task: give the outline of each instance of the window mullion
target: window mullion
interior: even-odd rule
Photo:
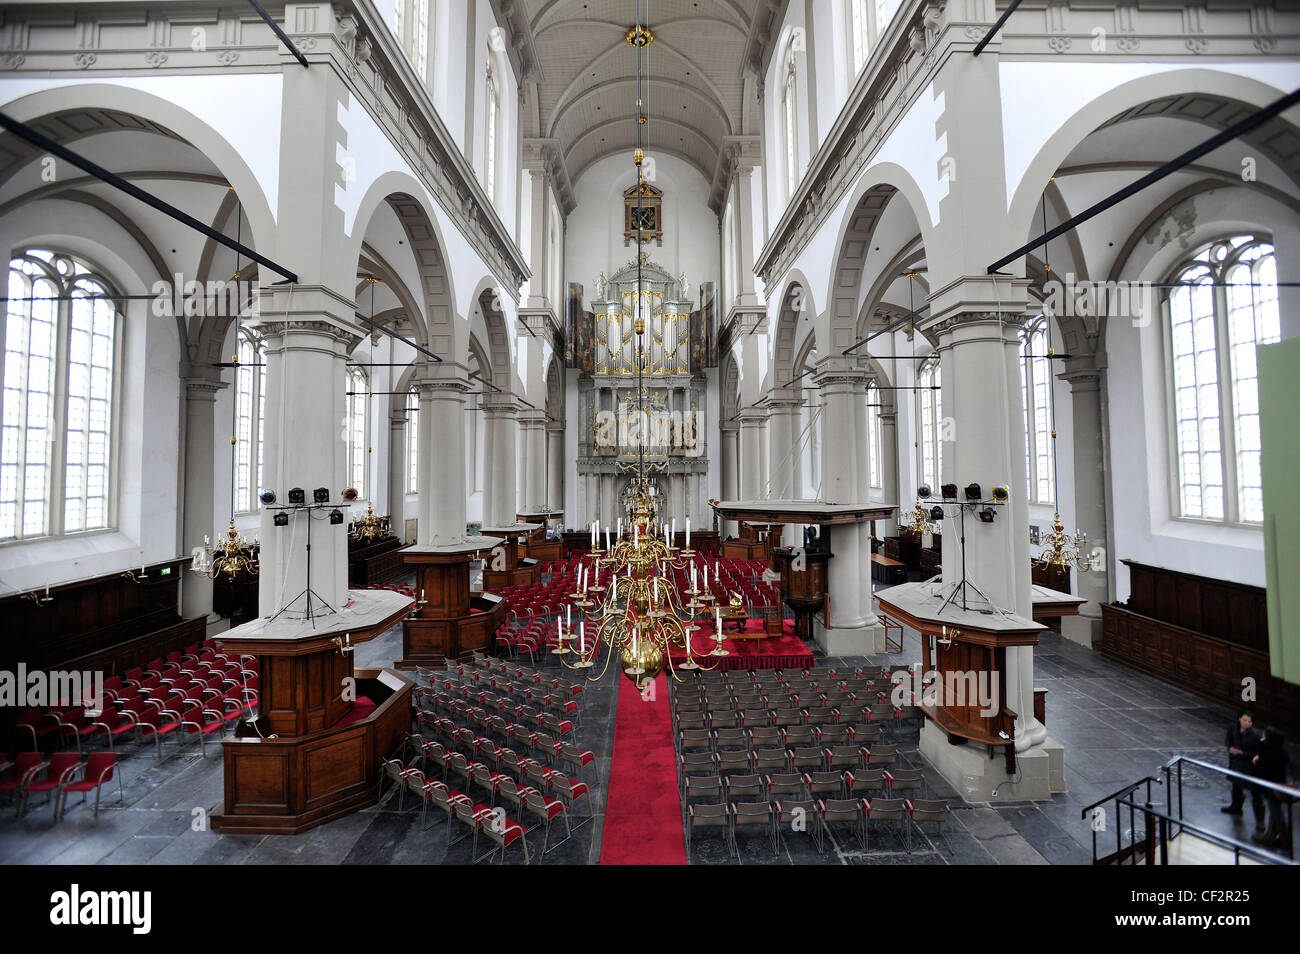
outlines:
[[[1224,505],[1224,522],[1231,524],[1240,522],[1235,406],[1231,368],[1231,343],[1228,326],[1227,292],[1221,281],[1227,270],[1221,270],[1216,277],[1215,306],[1216,371],[1219,383],[1220,443],[1222,460]]]
[[[55,328],[55,373],[54,390],[51,396],[51,437],[48,456],[50,473],[48,485],[49,502],[47,524],[48,532],[56,537],[64,533],[67,488],[66,481],[67,412],[71,325],[71,284],[59,289],[60,297]],[[83,509],[85,505],[85,484],[87,468],[83,468]],[[87,413],[89,416],[89,401],[87,401]]]

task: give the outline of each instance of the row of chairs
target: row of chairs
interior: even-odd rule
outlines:
[[[682,752],[677,758],[683,793],[693,776],[725,777],[729,772],[748,774],[767,772],[783,773],[852,771],[856,769],[889,769],[897,764],[899,746],[895,743],[880,743],[870,746],[846,746],[755,749],[744,752]]]
[[[414,794],[422,805],[422,826],[428,827],[428,805],[433,805],[448,822],[448,847],[472,836],[472,859],[476,863],[496,854],[503,864],[506,848],[519,844],[526,864],[532,863],[526,835],[543,826],[542,856],[567,841],[574,830],[592,819],[590,784],[575,776],[594,761],[595,754],[542,732],[486,713],[452,694],[475,697],[482,681],[491,682],[493,675],[507,676],[496,660],[483,656],[467,666],[449,661],[446,672],[419,670],[416,677],[429,683],[427,698],[446,714],[422,708],[414,714],[420,730],[408,736],[409,765],[390,759],[381,778],[400,788],[398,811],[403,810],[406,793]],[[515,686],[539,687],[531,672],[515,666],[510,674]],[[550,846],[551,828],[560,819],[564,820],[565,838]],[[575,825],[571,819],[573,806],[585,798],[589,811]],[[527,745],[532,757],[521,757],[508,745]],[[514,805],[515,818],[497,804],[497,799]],[[485,839],[493,845],[480,855],[479,839]],[[556,767],[563,764],[575,773],[573,777]],[[439,780],[428,775],[431,768],[442,776]],[[424,737],[427,729],[433,729],[435,739]],[[470,795],[481,793],[484,800],[476,801]],[[455,838],[457,826],[466,830]]]
[[[784,831],[806,833],[811,837],[818,852],[823,853],[825,839],[836,825],[848,826],[862,851],[870,850],[869,840],[871,825],[884,823],[902,826],[908,852],[912,845],[912,827],[934,822],[939,835],[947,816],[947,802],[942,800],[911,800],[879,797],[874,799],[825,799],[780,800],[773,802],[729,802],[688,806],[685,837],[689,848],[697,828],[720,828],[730,852],[738,858],[737,832],[740,828],[749,826],[765,829],[774,855],[778,853]]]
[[[120,775],[116,774],[117,756],[111,752],[90,753],[84,761],[77,752],[55,752],[47,760],[41,752],[22,752],[16,754],[11,762],[8,754],[0,754],[0,794],[7,794],[16,799],[18,818],[25,814],[30,797],[34,794],[46,793],[53,806],[54,820],[59,820],[66,812],[68,794],[82,793],[84,802],[91,791],[95,792],[94,817],[98,815],[102,787],[117,776],[120,803],[123,798]]]

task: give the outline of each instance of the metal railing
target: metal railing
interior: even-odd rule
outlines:
[[[1185,833],[1233,853],[1233,864],[1240,864],[1243,856],[1265,864],[1295,865],[1294,838],[1287,841],[1286,856],[1265,846],[1244,842],[1186,819],[1183,794],[1184,766],[1193,766],[1275,796],[1288,807],[1288,832],[1294,833],[1295,805],[1300,799],[1300,789],[1267,781],[1191,757],[1177,755],[1160,767],[1163,778],[1149,776],[1128,785],[1082,809],[1080,817],[1091,820],[1093,864],[1169,864],[1169,844],[1173,838]],[[1097,810],[1109,803],[1114,805],[1115,852],[1099,856],[1099,834],[1106,831],[1106,824],[1099,824]],[[1165,790],[1163,811],[1153,799],[1153,786],[1163,786]],[[1133,795],[1144,786],[1145,797],[1140,803]],[[1122,824],[1126,810],[1128,817],[1128,829]]]

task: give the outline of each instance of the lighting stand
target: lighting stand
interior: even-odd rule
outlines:
[[[989,501],[940,501],[940,504],[956,505],[960,512],[960,529],[959,542],[961,557],[961,580],[957,583],[941,605],[938,612],[941,613],[961,595],[961,610],[968,611],[968,591],[973,591],[990,609],[979,611],[988,614],[1010,615],[1005,611],[999,608],[977,584],[967,578],[965,515],[967,508],[994,506],[1002,506],[1004,502],[995,500]]]
[[[306,558],[306,586],[299,594],[280,608],[269,620],[273,621],[288,611],[300,600],[305,600],[302,619],[309,621],[314,629],[317,613],[313,601],[318,601],[325,612],[334,614],[338,611],[327,601],[316,593],[311,586],[311,537],[312,511],[328,508],[336,508],[341,505],[325,502],[320,503],[271,507],[266,509],[307,513]]]

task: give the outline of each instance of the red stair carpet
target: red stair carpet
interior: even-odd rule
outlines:
[[[671,719],[667,674],[661,674],[654,683],[655,701],[645,702],[630,680],[618,674],[620,686],[600,860],[601,865],[684,865],[686,860]]]

